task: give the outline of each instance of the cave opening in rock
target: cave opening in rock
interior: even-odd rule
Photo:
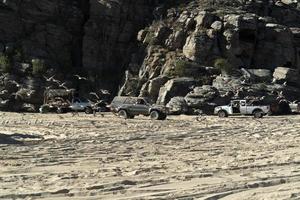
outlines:
[[[244,42],[251,43],[255,43],[256,39],[256,32],[253,30],[247,29],[243,29],[239,31],[239,40]]]

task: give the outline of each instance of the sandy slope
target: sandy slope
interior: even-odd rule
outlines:
[[[233,200],[248,199],[300,199],[300,116],[278,117],[267,117],[261,120],[257,121],[250,117],[244,117],[221,119],[214,117],[201,118],[199,123],[194,117],[181,116],[171,117],[165,122],[157,121],[153,122],[144,117],[138,117],[133,120],[122,120],[112,115],[99,116],[95,117],[83,114],[74,117],[70,114],[60,115],[23,114],[11,113],[0,113],[0,199],[142,199],[204,199],[208,200],[219,199]]]

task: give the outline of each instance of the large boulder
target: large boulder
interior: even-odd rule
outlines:
[[[196,29],[207,28],[209,28],[212,24],[214,21],[216,17],[211,13],[206,11],[203,11],[199,13],[198,16],[195,17],[196,25]]]
[[[289,83],[294,83],[299,84],[299,72],[297,70],[289,68],[283,67],[277,67],[274,72],[273,75],[273,76],[277,81],[282,82],[287,81]]]
[[[242,85],[241,81],[239,77],[225,76],[217,76],[213,81],[213,82],[212,86],[216,88],[221,94],[225,94],[229,91],[233,91],[237,90],[237,89],[242,87]]]
[[[212,102],[215,98],[219,96],[219,93],[217,89],[209,85],[205,85],[201,87],[195,87],[193,91],[192,91],[186,95],[185,99],[189,107],[197,108],[203,106],[203,104],[207,103],[208,102]]]
[[[183,53],[185,57],[193,61],[201,63],[206,63],[206,61],[210,60],[210,58],[214,52],[214,48],[216,43],[216,38],[215,36],[212,38],[208,36],[206,32],[200,31],[202,32],[196,32],[191,35],[187,38],[186,42],[183,48]]]
[[[159,94],[160,89],[169,79],[168,77],[164,76],[161,76],[157,77],[149,81],[148,90],[149,97],[154,100],[156,100]]]
[[[242,68],[241,70],[245,78],[246,78],[252,81],[257,82],[271,82],[272,78],[272,74],[271,70],[267,69],[246,69]]]
[[[166,106],[169,110],[171,115],[172,114],[187,114],[189,109],[184,97],[173,97]]]
[[[159,96],[157,102],[158,104],[162,104],[166,105],[171,99],[172,97],[179,96],[184,97],[191,89],[193,87],[197,84],[197,80],[196,82],[193,78],[181,77],[183,78],[175,78],[170,80],[160,89]]]

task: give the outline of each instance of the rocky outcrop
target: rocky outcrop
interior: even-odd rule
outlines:
[[[138,49],[135,38],[138,31],[153,19],[153,10],[158,3],[154,0],[129,1],[121,0],[106,0],[102,1],[90,0],[76,0],[72,1],[68,0],[56,1],[45,0],[37,1],[27,1],[7,0],[0,2],[0,53],[1,59],[0,68],[0,72],[8,72],[17,76],[16,79],[22,82],[21,77],[27,77],[35,79],[32,61],[37,59],[42,61],[45,69],[43,71],[44,75],[49,76],[56,74],[56,78],[62,81],[69,80],[73,82],[71,86],[79,90],[83,95],[92,89],[106,88],[113,92],[117,92],[118,87],[124,73],[130,62],[136,60],[130,55]],[[78,73],[88,77],[89,81],[84,83],[76,81],[72,75]],[[28,85],[22,83],[22,87],[27,89]],[[44,88],[40,88],[39,93],[43,94]],[[39,99],[39,105],[43,102]],[[5,60],[5,66],[2,65]]]
[[[0,85],[12,95],[22,89],[31,89],[31,85],[41,85],[34,87],[36,97],[29,100],[23,97],[21,102],[36,104],[33,99],[40,101],[46,84],[41,75],[51,75],[56,74],[56,78],[62,81],[69,80],[70,86],[80,90],[82,94],[100,88],[105,88],[121,95],[146,96],[156,103],[167,104],[174,97],[184,97],[188,100],[187,94],[195,88],[202,88],[199,96],[194,98],[195,105],[205,97],[203,85],[210,85],[218,90],[220,103],[229,97],[266,96],[272,92],[297,91],[300,65],[300,6],[297,1],[289,0],[274,1],[206,0],[173,1],[147,0],[98,0],[27,1],[7,0],[0,2],[0,65],[2,72],[9,72],[14,76],[11,80],[21,84],[23,88],[15,88],[9,84]],[[74,79],[74,72],[88,77],[88,81],[84,83]],[[283,72],[282,68],[288,68],[293,74]],[[0,98],[4,101],[11,97],[7,94]],[[42,65],[34,65],[37,59]],[[218,76],[222,72],[230,76]],[[210,104],[216,100],[204,100]],[[175,98],[172,102],[182,102]]]
[[[228,101],[232,98],[244,98],[252,97],[265,99],[273,93],[283,93],[290,90],[285,87],[280,81],[272,82],[274,72],[275,80],[278,73],[273,71],[280,66],[295,69],[294,73],[295,77],[299,76],[300,63],[299,54],[300,22],[299,3],[291,1],[220,1],[210,1],[200,0],[185,4],[185,10],[175,7],[167,10],[167,17],[162,20],[140,31],[138,37],[139,41],[144,45],[146,54],[142,65],[134,67],[132,71],[140,71],[133,76],[137,77],[140,87],[132,90],[139,90],[156,78],[163,75],[172,80],[181,77],[190,77],[197,81],[194,87],[207,84],[212,85],[220,95],[215,104]],[[183,96],[170,91],[171,86],[170,81],[162,87],[158,95],[152,93],[151,98],[155,101],[166,104],[175,96]],[[192,102],[190,107],[196,107],[203,102],[211,103],[215,100],[205,100],[205,95],[200,92],[198,96],[190,93],[184,100]],[[220,70],[234,72],[231,76],[219,76]],[[178,99],[172,99],[171,105],[178,104]],[[185,89],[182,93],[188,93],[190,89]],[[201,68],[210,70],[205,70],[200,74]],[[218,69],[214,68],[219,61]],[[201,91],[206,91],[202,87]]]
[[[159,104],[166,104],[170,101],[172,97],[177,96],[179,96],[184,97],[192,87],[198,83],[194,80],[195,79],[182,77],[183,78],[177,78],[169,80],[164,86],[160,88],[159,95],[157,102]]]
[[[137,46],[136,36],[139,30],[145,26],[153,17],[152,10],[155,5],[155,1],[140,0],[138,1],[129,1],[119,0],[115,1],[111,0],[100,1],[96,0],[90,0],[90,8],[88,20],[84,25],[84,31],[82,48],[83,56],[82,55],[83,62],[82,64],[85,71],[98,76],[96,82],[100,82],[100,84],[108,86],[113,90],[117,87],[124,72],[131,60],[132,53],[136,50]]]
[[[300,78],[298,74],[297,70],[289,68],[283,67],[279,67],[275,69],[273,76],[276,82],[277,81],[278,81],[282,83],[289,84],[300,84]]]

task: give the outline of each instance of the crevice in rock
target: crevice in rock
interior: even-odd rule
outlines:
[[[79,2],[79,6],[81,11],[83,15],[83,20],[81,25],[81,29],[79,37],[77,39],[73,40],[72,49],[72,63],[75,68],[76,71],[80,71],[82,69],[83,65],[83,42],[85,34],[85,25],[89,19],[90,15],[90,1],[88,0],[80,0]]]

